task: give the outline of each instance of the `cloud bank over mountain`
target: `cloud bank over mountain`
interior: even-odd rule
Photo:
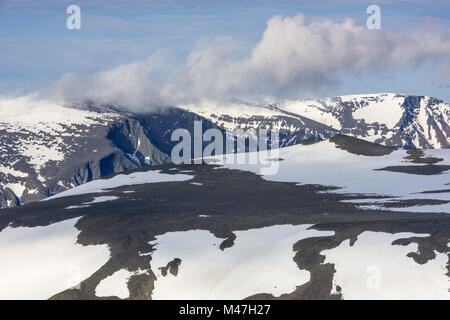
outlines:
[[[313,95],[339,83],[343,74],[352,75],[385,73],[400,68],[415,68],[425,63],[445,61],[450,54],[450,31],[431,24],[423,25],[419,28],[406,32],[393,32],[385,30],[369,30],[349,19],[339,23],[328,19],[310,20],[301,14],[291,17],[275,16],[269,20],[262,37],[248,55],[243,55],[240,46],[231,38],[221,38],[209,41],[202,41],[187,57],[181,65],[172,66],[170,60],[165,52],[157,52],[144,61],[138,61],[88,76],[81,76],[74,74],[67,74],[47,88],[35,94],[40,97],[56,100],[91,100],[97,103],[109,103],[121,106],[134,111],[145,111],[158,106],[177,105],[197,102],[203,99],[224,100],[235,98],[256,99],[266,96],[289,97],[297,97],[301,95]]]

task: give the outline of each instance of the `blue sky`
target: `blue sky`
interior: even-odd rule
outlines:
[[[299,12],[311,19],[328,19],[339,22],[351,17],[358,24],[365,25],[367,17],[366,9],[369,4],[379,4],[382,14],[382,29],[394,32],[404,32],[431,21],[440,27],[450,30],[450,1],[407,1],[364,1],[360,0],[326,1],[237,1],[233,0],[211,1],[180,0],[166,1],[124,1],[104,0],[100,1],[22,0],[1,0],[0,8],[0,94],[15,94],[26,93],[44,87],[68,73],[86,75],[135,61],[144,60],[161,49],[173,65],[180,64],[200,40],[211,41],[216,37],[230,36],[248,53],[260,41],[268,20],[275,15],[294,16]],[[393,68],[378,74],[342,74],[338,85],[319,92],[323,96],[332,96],[351,93],[396,92],[431,95],[450,101],[450,78],[443,72],[436,77],[436,66],[440,62],[431,60],[423,64],[408,68]],[[68,30],[66,26],[66,7],[71,4],[79,5],[82,12],[82,30]]]

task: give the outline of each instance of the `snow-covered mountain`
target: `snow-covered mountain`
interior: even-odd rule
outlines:
[[[0,101],[0,208],[16,206],[22,203],[41,199],[59,192],[106,175],[147,165],[168,162],[168,156],[157,148],[145,133],[140,122],[125,114],[112,110],[84,110],[66,107],[46,101],[38,101],[24,97]]]
[[[319,100],[285,101],[280,104],[279,108],[317,121],[340,131],[341,133],[384,145],[410,148],[429,149],[450,148],[450,104],[431,97],[404,95],[387,93],[385,94],[357,95],[343,96],[329,99]]]
[[[280,138],[280,146],[283,147],[311,141],[323,140],[333,136],[338,133],[338,130],[334,129],[328,125],[301,115],[295,113],[282,110],[274,104],[262,105],[239,102],[225,104],[220,104],[213,102],[204,102],[200,104],[181,106],[181,108],[202,116],[221,128],[225,130],[234,131],[240,129],[245,131],[251,128],[256,129],[275,130],[279,132]]]
[[[171,134],[175,129],[183,128],[193,133],[194,122],[201,120],[204,131],[210,128],[226,129],[204,118],[201,112],[197,113],[179,108],[169,108],[162,111],[145,114],[134,114],[118,110],[111,106],[95,106],[90,103],[69,107],[51,102],[36,100],[29,97],[0,100],[0,208],[11,207],[24,203],[41,199],[107,175],[144,166],[164,163],[170,160],[171,151],[176,142],[171,141]],[[312,140],[321,140],[333,135],[337,132],[308,118],[285,116],[283,112],[273,111],[264,108],[265,113],[258,113],[261,108],[248,109],[255,114],[239,119],[245,124],[245,128],[271,128],[275,127],[281,131],[282,146],[290,145]]]
[[[29,96],[0,100],[0,208],[16,206],[22,203],[38,200],[107,175],[148,165],[159,164],[169,161],[172,148],[176,143],[171,141],[171,135],[174,129],[183,128],[193,133],[193,121],[202,120],[204,129],[217,128],[223,131],[241,129],[277,129],[280,133],[280,145],[284,147],[301,143],[326,139],[341,133],[385,145],[414,148],[450,148],[449,104],[434,98],[391,94],[345,96],[321,100],[283,101],[275,104],[259,105],[239,102],[223,105],[211,102],[180,106],[146,114],[135,114],[119,110],[111,106],[95,106],[90,103],[70,107],[47,101],[33,99]]]
[[[396,94],[392,93],[383,93],[379,94],[353,95],[317,100],[286,100],[264,105],[258,105],[246,103],[238,103],[222,105],[213,102],[186,106],[182,107],[186,109],[201,115],[221,127],[230,130],[252,128],[276,129],[289,134],[282,137],[282,146],[291,145],[307,140],[307,135],[318,136],[324,139],[336,133],[340,133],[384,145],[408,148],[429,149],[450,148],[450,104],[431,97]]]

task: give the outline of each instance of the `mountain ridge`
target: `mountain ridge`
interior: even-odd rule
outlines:
[[[324,140],[342,134],[388,146],[412,148],[450,147],[450,129],[448,123],[450,112],[449,104],[438,99],[421,96],[410,96],[386,93],[382,94],[345,96],[321,100],[309,100],[287,101],[277,104],[258,105],[236,102],[228,106],[214,104],[174,107],[148,113],[134,113],[109,105],[99,106],[92,102],[78,103],[66,106],[44,101],[35,101],[25,97],[0,101],[0,208],[16,206],[26,202],[35,201],[107,175],[144,166],[169,162],[171,149],[177,142],[171,141],[171,133],[178,128],[184,128],[193,133],[193,121],[202,121],[204,130],[215,128],[222,131],[239,129],[276,130],[280,131],[280,146],[284,147],[296,144]],[[392,118],[371,110],[390,110]]]
[[[353,95],[317,100],[299,100],[283,102],[279,108],[292,112],[303,115],[319,122],[326,123],[343,133],[387,146],[393,146],[406,148],[431,149],[450,148],[450,104],[438,99],[426,96],[406,95],[390,93],[383,94]]]

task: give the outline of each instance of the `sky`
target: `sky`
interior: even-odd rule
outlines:
[[[75,99],[90,99],[127,105],[147,105],[189,103],[204,98],[217,99],[276,96],[294,98],[314,98],[363,93],[392,92],[427,95],[450,101],[450,1],[402,0],[369,1],[357,0],[328,1],[314,0],[301,1],[173,0],[160,1],[118,0],[0,0],[0,95],[22,95],[37,91],[42,96]],[[381,30],[366,30],[367,7],[374,4],[381,8]],[[81,10],[81,30],[68,30],[66,7],[77,4]]]

